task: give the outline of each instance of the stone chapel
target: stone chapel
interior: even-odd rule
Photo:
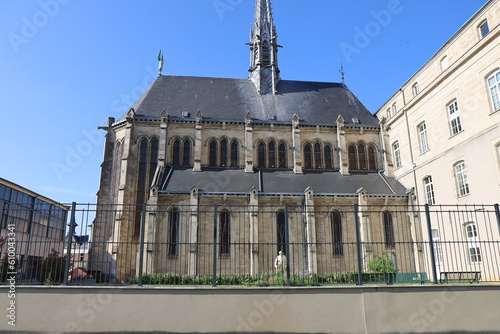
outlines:
[[[106,134],[98,200],[98,211],[94,224],[90,265],[106,274],[111,281],[126,281],[135,276],[140,262],[145,272],[156,273],[173,272],[194,275],[210,272],[215,257],[222,272],[255,274],[272,270],[274,259],[280,250],[284,251],[284,212],[288,206],[290,248],[287,260],[293,270],[305,270],[312,273],[336,270],[355,270],[345,258],[354,256],[354,220],[343,212],[356,204],[360,205],[361,236],[365,242],[380,242],[380,251],[390,250],[407,271],[418,271],[418,250],[399,249],[407,246],[403,242],[414,240],[418,229],[413,215],[404,221],[390,218],[391,206],[402,212],[412,203],[412,193],[394,179],[391,152],[384,124],[368,111],[343,82],[292,81],[281,78],[278,60],[280,47],[269,0],[256,0],[254,18],[249,41],[250,61],[247,78],[228,78],[160,75],[119,119],[110,118]],[[215,223],[218,246],[215,256],[212,245]],[[142,225],[145,247],[141,253],[138,247]],[[366,259],[376,247],[365,246],[363,250]],[[141,207],[147,203],[147,215],[141,215]],[[366,212],[368,207],[377,205],[375,212]],[[394,234],[403,243],[395,245]],[[415,258],[401,260],[410,254]]]

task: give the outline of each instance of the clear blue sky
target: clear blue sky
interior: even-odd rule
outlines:
[[[120,117],[131,103],[156,77],[158,49],[163,49],[165,62],[163,74],[243,78],[247,76],[249,28],[253,18],[254,0],[20,0],[0,0],[0,49],[1,153],[0,176],[60,202],[95,202],[102,160],[104,131],[96,130],[97,126],[104,125],[108,117]],[[342,62],[346,73],[346,83],[370,111],[374,111],[450,37],[458,28],[484,4],[486,0],[272,0],[275,22],[281,46],[279,58],[282,79],[340,82],[339,67]]]

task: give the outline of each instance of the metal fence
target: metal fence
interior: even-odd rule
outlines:
[[[200,206],[168,206],[154,205],[108,206],[72,203],[66,236],[58,240],[38,237],[33,239],[27,232],[16,232],[15,226],[6,221],[1,232],[5,236],[2,248],[1,281],[34,284],[70,284],[196,285],[221,286],[228,285],[261,286],[369,284],[419,284],[500,282],[500,213],[498,205],[464,206],[320,206],[308,207],[304,205],[248,206],[220,205]]]

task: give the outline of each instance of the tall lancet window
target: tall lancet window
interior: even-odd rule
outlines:
[[[135,224],[134,229],[134,236],[139,236],[140,231],[141,217],[142,204],[148,200],[148,195],[157,165],[158,157],[158,148],[159,144],[158,139],[154,138],[150,141],[144,137],[139,143],[138,170],[137,179],[136,202]]]
[[[268,145],[268,167],[271,168],[275,168],[276,166],[276,144],[274,141],[270,141]]]
[[[183,146],[183,152],[182,165],[185,166],[189,166],[190,164],[190,150],[191,144],[189,140],[185,140]]]
[[[280,143],[279,148],[279,168],[286,168],[287,166],[286,146],[284,143]]]
[[[231,167],[238,167],[238,145],[237,141],[233,141],[231,144]]]
[[[226,139],[222,139],[220,145],[220,166],[225,167],[227,166],[228,148],[228,142]]]

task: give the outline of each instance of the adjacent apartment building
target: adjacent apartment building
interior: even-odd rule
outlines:
[[[498,203],[500,199],[500,48],[499,44],[500,4],[499,0],[489,0],[415,73],[375,112],[386,138],[386,150],[390,152],[387,171],[408,188],[415,188],[416,203],[434,205],[484,205]],[[499,237],[495,220],[490,220],[487,208],[477,207],[484,214],[444,219],[438,226],[433,222],[432,236],[437,242],[437,269],[449,266],[459,258],[468,263],[471,269],[481,270],[482,256],[481,233]],[[440,248],[439,240],[445,233],[449,239],[466,241],[469,246],[462,254],[447,254],[444,246]]]

